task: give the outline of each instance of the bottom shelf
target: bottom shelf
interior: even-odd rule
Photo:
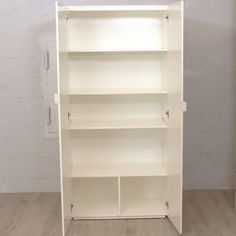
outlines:
[[[165,217],[167,213],[164,197],[165,195],[165,187],[166,177],[149,176],[147,177],[141,176],[143,177],[121,177],[120,179],[117,177],[109,177],[89,178],[91,177],[74,178],[72,182],[72,202],[73,206],[72,215],[74,219],[78,218],[83,219],[92,219],[101,218],[105,219],[120,218],[152,218],[156,217],[158,218]]]
[[[149,217],[153,216],[163,217],[167,214],[166,209],[166,207],[164,202],[162,199],[154,198],[150,199],[138,198],[135,199],[134,198],[130,199],[124,199],[123,202],[121,210],[121,216],[134,217]]]
[[[121,212],[119,213],[117,200],[105,199],[100,199],[86,200],[82,201],[78,204],[74,203],[73,213],[72,217],[75,219],[89,219],[102,218],[106,219],[113,218],[154,218],[152,217],[164,218],[167,213],[165,204],[162,199],[152,198],[154,199],[125,199],[121,207]]]

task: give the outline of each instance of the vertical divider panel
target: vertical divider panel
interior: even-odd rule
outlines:
[[[120,176],[118,176],[118,214],[120,217],[121,213],[121,203],[122,205],[121,200],[121,188],[120,183],[121,185]]]

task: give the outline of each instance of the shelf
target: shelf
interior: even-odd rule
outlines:
[[[128,216],[126,217],[133,216],[142,216],[146,217],[157,216],[164,217],[167,213],[166,207],[164,202],[163,199],[157,198],[141,198],[137,197],[131,198],[124,198],[121,203],[122,204],[121,209],[121,216]]]
[[[84,89],[73,89],[69,90],[68,94],[71,95],[123,95],[128,94],[126,95],[139,94],[168,94],[168,92],[167,91],[160,88],[87,88]]]
[[[72,50],[60,51],[60,53],[79,54],[88,54],[105,53],[156,53],[160,54],[167,53],[167,49],[132,49],[134,50],[122,49],[118,50],[118,49],[103,49],[99,50]]]
[[[121,6],[60,6],[58,10],[59,10],[59,12],[81,12],[100,11],[166,11],[168,10],[168,6],[166,5],[139,5],[131,6],[129,5],[125,6],[119,5]]]
[[[108,164],[104,163],[105,164],[101,164],[81,165],[77,164],[73,165],[72,172],[72,177],[115,177],[119,176],[123,177],[138,176],[167,176],[166,170],[162,164],[163,163],[133,163],[135,164],[127,163],[112,163]]]
[[[90,130],[111,129],[150,129],[154,128],[157,129],[163,129],[167,128],[167,125],[163,120],[159,119],[135,120],[136,119],[122,120],[88,120],[72,119],[71,122],[69,129],[72,130]]]

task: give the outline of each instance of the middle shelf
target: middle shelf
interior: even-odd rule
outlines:
[[[155,163],[113,163],[105,164],[107,163],[101,164],[89,164],[91,165],[85,164],[74,164],[72,167],[72,177],[76,178],[77,177],[129,177],[134,176],[132,177],[141,176],[167,176],[166,170],[162,163],[161,162]]]
[[[92,120],[86,119],[88,120],[76,119],[71,119],[69,129],[72,130],[85,130],[92,129],[90,130],[109,129],[145,129],[154,128],[163,129],[167,128],[167,126],[166,122],[162,119],[130,119],[124,120],[126,119],[120,120],[114,120],[109,119],[103,120],[96,119]]]
[[[167,90],[162,88],[154,87],[149,87],[151,88],[145,87],[147,88],[85,88],[69,89],[67,93],[68,93],[68,95],[76,96],[77,95],[130,95],[134,94],[139,95],[144,94],[149,95],[156,94],[163,95],[168,94]]]

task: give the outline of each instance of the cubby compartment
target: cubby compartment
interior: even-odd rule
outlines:
[[[71,138],[72,174],[73,177],[87,177],[91,176],[95,177],[132,176],[143,176],[147,175],[154,176],[167,176],[165,161],[166,159],[166,152],[165,148],[166,138],[166,131],[157,129],[135,129],[133,130],[107,130],[103,131],[97,130],[83,130],[71,132]]]
[[[137,93],[141,94],[156,93],[167,93],[167,89],[165,76],[166,68],[166,53],[138,52],[134,53],[126,52],[121,53],[106,53],[100,54],[70,53],[66,62],[68,71],[67,75],[68,85],[68,94],[74,95],[87,94],[91,95],[92,94],[133,94]]]
[[[70,102],[70,129],[119,129],[152,128],[166,128],[167,125],[164,119],[166,115],[165,116],[166,106],[166,97],[159,95],[128,95],[124,96],[111,96],[108,100],[107,96],[72,96]]]
[[[146,176],[142,177],[124,177],[120,178],[120,215],[128,217],[145,217],[149,218],[154,217],[163,217],[167,214],[167,210],[165,202],[166,177],[155,177]]]
[[[107,217],[116,216],[119,214],[118,209],[118,178],[74,178],[72,181],[72,205],[73,203],[72,212],[72,216],[75,218],[85,218],[102,217],[100,218]]]
[[[67,37],[64,37],[64,43],[61,45],[60,50],[70,52],[79,51],[77,52],[92,51],[102,51],[143,50],[158,50],[166,48],[166,10],[156,11],[144,11],[83,11],[77,12],[75,11],[67,12]]]

